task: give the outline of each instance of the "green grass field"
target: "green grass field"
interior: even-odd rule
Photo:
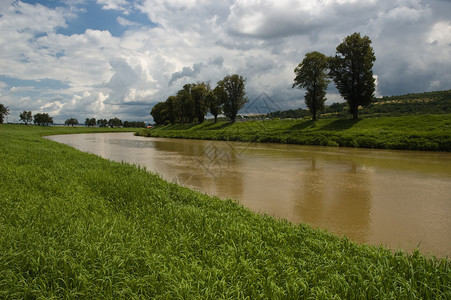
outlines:
[[[304,225],[295,225],[256,214],[231,201],[207,196],[167,182],[137,166],[109,161],[42,138],[43,135],[81,132],[94,132],[100,129],[0,125],[0,299],[54,299],[59,298],[108,299],[190,299],[194,298],[215,299],[451,299],[451,269],[449,259],[426,258],[416,251],[412,254],[394,253],[386,249],[360,245]]]
[[[238,122],[233,124],[228,122],[219,122],[215,124],[211,121],[200,124],[177,124],[157,127],[153,129],[143,129],[137,133],[143,136],[164,137],[198,139],[225,140],[252,142],[266,142],[347,147],[416,150],[445,151],[451,151],[451,113],[441,115],[428,115],[393,117],[367,118],[357,120],[347,119],[325,119],[315,122],[308,120],[269,120]]]

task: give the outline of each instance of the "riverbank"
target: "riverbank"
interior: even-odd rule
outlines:
[[[43,135],[73,133],[72,128],[43,128],[32,126],[0,125],[0,187],[0,234],[0,298],[7,298],[146,298],[334,298],[423,298],[446,299],[451,297],[451,270],[449,262],[444,259],[426,258],[417,252],[407,255],[385,249],[360,245],[304,225],[295,225],[253,213],[234,202],[207,196],[167,182],[137,166],[109,161],[42,138]]]
[[[293,120],[295,119],[248,121],[232,123],[228,122],[219,122],[215,124],[211,121],[200,124],[180,124],[161,126],[155,128],[139,130],[136,135],[144,136],[197,139],[256,142],[286,143],[291,144],[333,146],[390,149],[441,151],[451,151],[451,113],[442,115],[429,115],[373,118],[368,118],[356,120],[348,119],[325,119],[314,122],[310,120]]]

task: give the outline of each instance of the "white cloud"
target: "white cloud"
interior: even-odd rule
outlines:
[[[117,20],[117,22],[123,26],[138,26],[139,24],[139,23],[131,21],[122,17],[118,17]]]
[[[102,9],[109,10],[117,10],[122,11],[126,14],[130,13],[129,12],[129,8],[128,8],[130,5],[128,1],[124,0],[97,0],[97,3],[101,5],[102,7]]]

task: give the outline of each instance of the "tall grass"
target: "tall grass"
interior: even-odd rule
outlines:
[[[201,139],[242,141],[249,142],[266,142],[347,147],[416,150],[443,151],[451,151],[451,114],[444,115],[430,115],[374,118],[369,118],[357,120],[347,119],[325,119],[315,122],[307,120],[270,120],[239,122],[233,124],[225,122],[214,123],[208,122],[201,124],[180,124],[164,126],[153,129],[141,130],[137,134],[144,136]]]
[[[111,298],[117,299],[150,298],[176,299],[187,298],[221,299],[225,298],[270,299],[317,299],[360,298],[397,299],[402,298],[451,299],[451,272],[449,260],[423,257],[418,251],[408,255],[398,252],[394,254],[386,249],[361,245],[302,224],[296,225],[255,214],[232,201],[207,196],[167,182],[137,166],[109,161],[42,138],[42,135],[73,132],[69,129],[0,125],[0,132],[0,298],[21,299],[84,298],[88,299]]]

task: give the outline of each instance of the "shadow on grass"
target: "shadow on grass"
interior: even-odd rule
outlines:
[[[312,127],[312,128],[316,127],[316,125],[314,121],[310,120],[309,121],[301,122],[294,125],[289,129],[292,130],[303,130],[307,128]]]
[[[338,119],[340,120],[336,120],[328,124],[321,128],[321,130],[334,131],[341,131],[349,129],[362,120],[360,119]]]
[[[230,126],[234,124],[235,123],[229,122],[225,122],[220,124],[216,123],[208,124],[208,125],[204,127],[204,129],[209,130],[220,130]]]

